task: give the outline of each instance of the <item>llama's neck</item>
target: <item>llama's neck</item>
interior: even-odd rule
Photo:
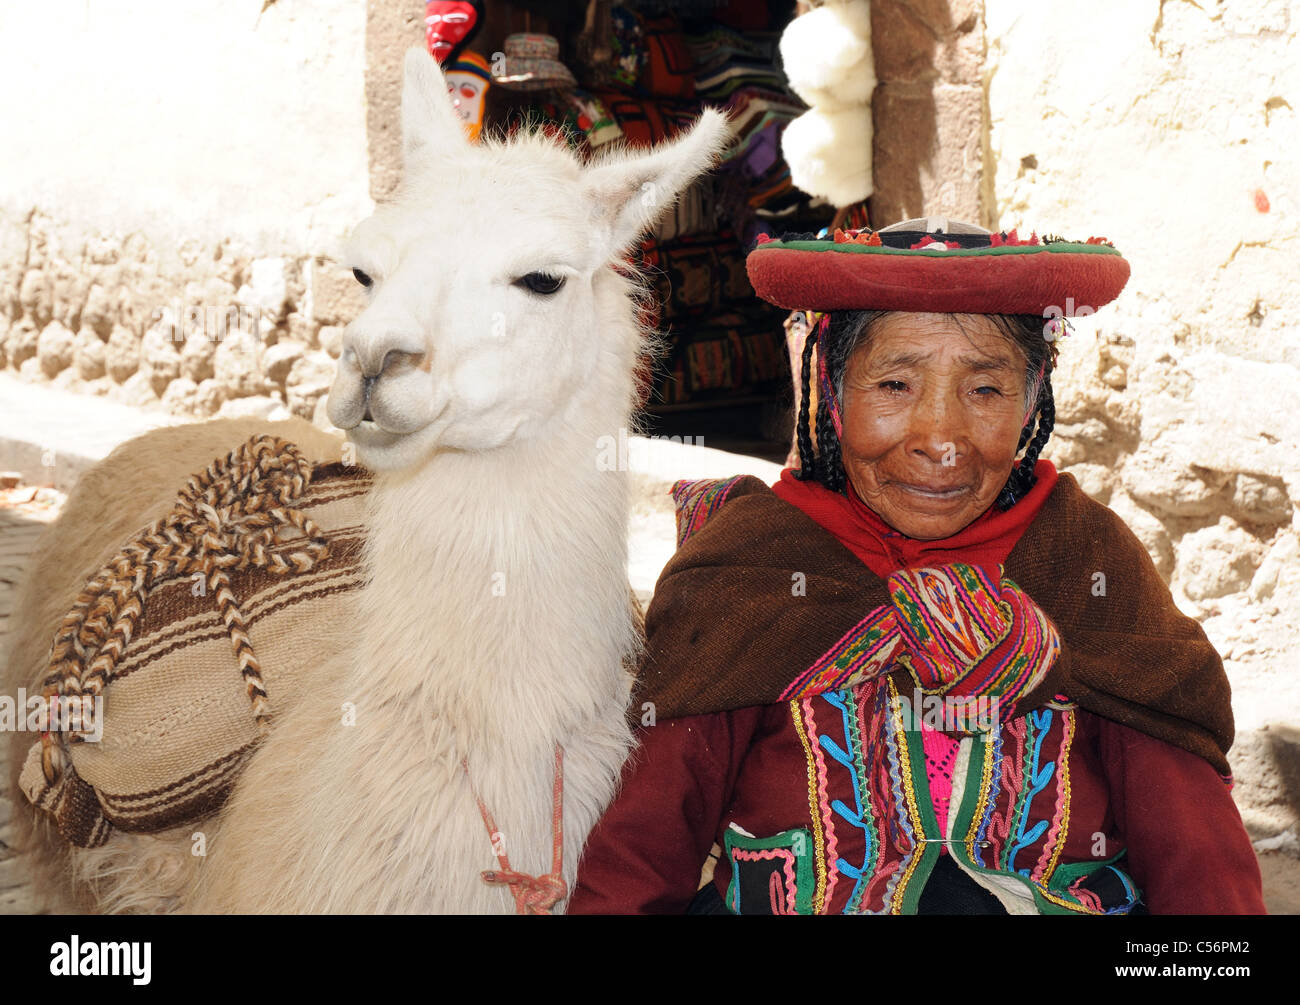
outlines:
[[[462,751],[502,743],[517,747],[548,745],[592,716],[626,701],[626,679],[620,661],[637,639],[628,614],[627,549],[628,482],[626,473],[602,463],[602,437],[617,437],[627,423],[630,386],[624,384],[606,399],[570,407],[563,434],[537,438],[484,453],[439,452],[418,472],[379,474],[371,498],[372,517],[366,557],[369,585],[363,595],[354,682],[360,701],[376,699],[413,716],[438,718],[452,728]]]

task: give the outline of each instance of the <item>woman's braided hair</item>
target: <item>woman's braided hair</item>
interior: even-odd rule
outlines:
[[[816,481],[839,495],[846,492],[847,476],[842,463],[841,447],[825,396],[819,395],[816,419],[817,449],[813,448],[811,433],[810,392],[813,347],[820,344],[828,379],[841,402],[843,379],[849,357],[858,349],[869,343],[874,325],[889,312],[881,311],[831,311],[824,328],[815,325],[803,347],[801,371],[801,399],[796,434],[800,465],[796,478]],[[1045,319],[1037,315],[988,315],[993,323],[1026,356],[1026,400],[1031,403],[1030,413],[1017,443],[1017,452],[1026,451],[1012,472],[994,504],[1001,510],[1009,509],[1030,490],[1037,480],[1032,472],[1053,428],[1056,413],[1050,376],[1059,350],[1044,338]],[[959,317],[950,315],[955,325],[961,326]]]

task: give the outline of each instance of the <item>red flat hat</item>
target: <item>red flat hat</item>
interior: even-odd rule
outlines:
[[[883,310],[944,313],[1067,315],[1089,313],[1117,298],[1129,278],[1130,266],[1112,244],[1097,237],[1078,244],[1056,237],[1020,239],[1015,230],[999,234],[937,218],[910,220],[879,231],[836,231],[832,238],[761,240],[746,258],[747,272],[757,296],[786,310]]]

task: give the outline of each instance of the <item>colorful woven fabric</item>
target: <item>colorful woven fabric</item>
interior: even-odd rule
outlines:
[[[969,875],[993,874],[1005,900],[1037,913],[1127,914],[1141,897],[1133,880],[1114,865],[1118,855],[1071,861],[1067,851],[1072,783],[1069,768],[1077,727],[1075,708],[1049,708],[1004,722],[988,741],[954,738],[919,727],[907,713],[907,698],[888,678],[790,703],[791,719],[804,751],[807,767],[807,793],[814,859],[805,888],[790,891],[796,899],[811,885],[810,913],[914,913],[926,878],[945,849]],[[762,905],[741,900],[740,909],[763,914]],[[747,864],[731,860],[732,884]]]
[[[729,479],[678,480],[671,489],[676,508],[677,541],[678,547],[704,524],[710,515],[725,503],[729,490],[745,476],[736,476]]]
[[[738,393],[763,393],[777,390],[788,382],[788,368],[782,349],[778,314],[751,309],[744,311],[731,311],[711,318],[709,324],[696,324],[689,327],[673,325],[669,333],[672,340],[667,355],[661,360],[654,402],[661,404],[702,401]]]
[[[682,98],[693,98],[696,92],[695,67],[678,20],[670,15],[643,19],[641,27],[646,56],[637,84],[637,89],[646,94]]]
[[[960,563],[936,568],[904,570],[890,576],[888,583],[899,632],[906,645],[899,658],[925,692],[957,697],[983,696],[997,699],[1007,716],[1018,697],[1033,689],[1044,678],[1060,653],[1060,635],[1048,617],[999,567],[997,583],[980,567]]]
[[[598,89],[593,92],[613,116],[622,130],[629,146],[653,146],[690,128],[700,116],[699,101],[668,98],[651,98],[628,94],[612,89]]]
[[[798,676],[781,696],[782,701],[800,699],[825,692],[850,687],[879,676],[895,663],[904,642],[897,628],[897,613],[889,606],[881,606],[868,615],[804,672]]]

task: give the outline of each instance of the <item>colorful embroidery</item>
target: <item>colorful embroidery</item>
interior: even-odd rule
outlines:
[[[1051,725],[1052,713],[1050,709],[1031,713],[1029,717],[1034,733],[1033,753],[1027,769],[1028,784],[1022,793],[1017,808],[1017,822],[1016,839],[1009,849],[1005,868],[1027,877],[1031,874],[1028,868],[1016,868],[1016,858],[1020,851],[1037,841],[1047,829],[1048,821],[1042,818],[1026,831],[1028,816],[1034,797],[1045,788],[1054,774],[1055,762],[1050,760],[1040,767],[1043,742]]]
[[[790,708],[795,730],[803,747],[807,764],[810,818],[812,822],[815,848],[814,861],[817,879],[813,899],[813,912],[819,914],[823,912],[827,879],[826,858],[821,815],[818,810],[819,805],[818,792],[821,786],[812,744],[809,738],[815,730],[810,701],[791,701]]]
[[[813,851],[807,829],[795,828],[767,838],[754,838],[741,831],[733,823],[725,832],[724,845],[731,867],[731,877],[726,896],[727,907],[735,913],[764,914],[807,914],[812,906],[808,891],[811,884]]]
[[[741,475],[726,479],[678,480],[671,489],[676,508],[677,546],[679,547],[693,534],[699,530],[713,513],[725,503],[728,494],[737,482],[746,476]]]
[[[827,747],[828,737],[817,735],[815,719],[810,698],[804,701],[805,719],[809,726],[809,738],[813,743],[812,750],[816,767],[816,796],[821,815],[820,820],[824,837],[824,859],[827,865],[824,887],[817,899],[822,905],[829,904],[833,896],[839,873],[839,858],[837,854],[837,842],[827,792],[827,768],[824,752],[831,752],[833,757],[838,749],[832,740]]]
[[[959,841],[949,849],[968,870],[1014,876],[1025,884],[1039,910],[1046,913],[1129,913],[1139,897],[1131,881],[1114,864],[1124,852],[1107,861],[1087,860],[1063,864],[1071,807],[1069,762],[1078,726],[1073,708],[1048,708],[1003,723],[987,742],[967,741],[960,803],[947,806],[952,825],[945,831],[933,804],[943,793],[930,791],[923,730],[891,678],[878,678],[853,686],[789,702],[793,723],[805,752],[811,837],[808,908],[817,913],[901,913],[913,911],[947,832]]]
[[[896,630],[896,614],[890,606],[882,605],[866,617],[839,640],[809,668],[795,679],[782,695],[782,700],[790,700],[855,686],[875,678],[894,662],[902,642]]]
[[[1000,572],[996,578],[977,566],[959,563],[935,568],[900,570],[889,577],[888,585],[904,647],[899,656],[924,690],[953,696],[976,695],[997,699],[1005,714],[1017,698],[1039,682],[1058,658],[1060,646],[1059,632],[1017,585]]]
[[[880,821],[885,818],[886,808],[873,788],[869,765],[878,777],[880,773],[879,758],[880,745],[877,740],[868,748],[866,738],[878,738],[888,726],[887,718],[886,690],[874,683],[854,689],[857,718],[852,737],[855,770],[863,791],[863,821],[869,843],[866,853],[864,871],[868,881],[862,886],[857,900],[851,900],[844,906],[844,913],[862,913],[872,897],[871,883],[880,872],[885,853],[885,840],[880,830]]]
[[[1051,824],[1045,837],[1039,861],[1031,876],[1034,881],[1046,884],[1051,879],[1067,838],[1070,807],[1069,757],[1075,732],[1075,715],[1060,716],[1063,734],[1056,760],[1059,774],[1059,781],[1057,786],[1058,798],[1051,817]]]
[[[852,880],[854,884],[849,899],[850,905],[859,901],[873,844],[869,827],[864,821],[864,806],[861,781],[852,756],[855,712],[850,710],[853,699],[852,691],[826,693],[821,697],[840,711],[844,742],[842,746],[825,734],[819,737],[820,746],[850,774],[854,803],[852,809],[841,799],[832,800],[829,807],[851,826],[862,831],[864,839],[864,855],[862,863],[855,866],[841,857],[831,859],[835,870]],[[826,806],[826,795],[824,789],[820,794],[822,805]],[[828,886],[827,899],[831,899],[832,889]],[[827,817],[828,834],[831,820]]]

